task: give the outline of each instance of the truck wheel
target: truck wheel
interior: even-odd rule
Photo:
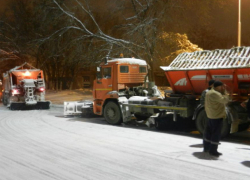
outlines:
[[[2,101],[5,106],[7,105],[6,102],[5,95],[3,95]]]
[[[202,134],[204,133],[205,127],[207,121],[207,117],[206,113],[204,109],[202,109],[199,113],[196,119],[196,122],[195,122],[197,130]]]
[[[8,104],[8,97],[5,93],[3,96],[3,103],[6,107]]]
[[[228,123],[228,119],[227,118],[223,120],[223,124],[221,132],[221,138],[223,138],[229,135],[230,133],[231,124]]]
[[[109,124],[116,125],[121,124],[122,120],[122,116],[120,108],[117,103],[111,101],[109,102],[108,102],[104,108],[104,115],[105,119]]]
[[[196,127],[198,131],[202,134],[203,134],[205,129],[207,118],[207,116],[205,111],[204,109],[200,111],[196,119]],[[224,121],[223,119],[223,124],[221,132],[221,138],[223,138],[227,136],[229,134],[230,130],[230,123],[229,125],[227,119],[225,119]]]

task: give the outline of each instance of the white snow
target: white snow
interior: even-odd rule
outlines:
[[[130,64],[146,65],[147,65],[146,61],[144,60],[133,58],[116,58],[118,59],[108,60],[108,63],[111,62],[125,63]]]
[[[217,159],[210,156],[202,152],[202,140],[197,136],[193,136],[183,133],[159,132],[155,130],[140,126],[139,127],[131,125],[117,126],[108,125],[103,118],[62,118],[63,108],[54,108],[53,106],[51,110],[15,111],[11,111],[0,105],[0,180],[81,180],[85,179],[108,180],[137,180],[142,179],[149,180],[160,179],[164,180],[195,179],[209,180],[213,179],[224,180],[249,180],[250,176],[250,149],[249,144],[245,143],[227,142],[223,141],[219,148],[223,155]]]
[[[174,70],[185,70],[212,69],[226,69],[239,68],[237,69],[249,67],[250,63],[250,47],[235,47],[231,49],[218,49],[211,51],[205,50],[203,51],[187,52],[179,54],[171,63],[169,66],[166,67],[164,66],[159,67],[165,71]]]

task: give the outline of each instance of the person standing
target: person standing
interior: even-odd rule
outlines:
[[[207,125],[205,129],[203,142],[204,148],[204,152],[209,152],[210,155],[218,157],[219,156],[223,154],[217,151],[221,135],[221,131],[223,123],[223,119],[227,118],[226,117],[226,105],[229,101],[229,97],[225,89],[225,85],[220,81],[215,81],[211,90],[206,93],[205,102],[205,110],[208,118]]]
[[[216,80],[213,79],[209,80],[208,85],[209,85],[208,88],[203,91],[200,98],[200,105],[201,103],[204,107],[205,102],[205,98],[206,94],[209,90],[211,90],[212,87],[215,81]]]

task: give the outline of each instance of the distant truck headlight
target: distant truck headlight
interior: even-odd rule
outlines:
[[[39,90],[40,92],[44,92],[45,90],[45,88],[44,87],[40,87]]]
[[[18,89],[12,89],[12,95],[20,94],[20,90]]]

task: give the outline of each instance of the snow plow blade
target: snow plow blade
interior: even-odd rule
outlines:
[[[93,102],[91,101],[86,100],[84,101],[78,101],[64,102],[64,115],[65,117],[70,116],[74,116],[81,115],[83,117],[88,117],[94,115],[93,112]]]
[[[43,102],[38,102],[35,106],[36,109],[50,109],[50,101],[47,101]]]
[[[46,109],[50,109],[50,102],[48,101],[44,101],[46,102],[37,102],[37,104],[33,105],[27,105],[24,103],[11,103],[10,108],[9,106],[10,110],[39,110]]]

